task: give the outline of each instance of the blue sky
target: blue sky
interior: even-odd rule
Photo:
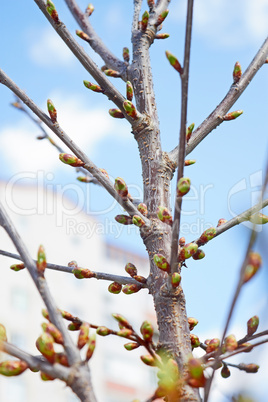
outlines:
[[[57,36],[34,2],[5,2],[1,9],[0,24],[1,42],[0,49],[2,69],[44,110],[47,98],[52,98],[58,111],[58,120],[67,133],[83,148],[98,166],[106,169],[112,177],[122,176],[126,181],[133,196],[139,196],[142,184],[141,171],[137,147],[126,121],[112,119],[107,112],[114,105],[100,94],[94,94],[84,87],[83,80],[92,78],[84,70]],[[183,228],[186,241],[195,240],[207,226],[216,225],[219,218],[229,219],[253,205],[257,198],[263,169],[266,163],[267,147],[268,65],[264,65],[232,110],[243,109],[245,113],[235,121],[224,123],[210,134],[189,156],[198,162],[185,170],[192,182],[192,190],[184,201]],[[232,83],[232,73],[235,62],[239,61],[244,71],[267,35],[268,11],[268,1],[235,0],[201,0],[196,2],[190,73],[188,123],[200,124],[223,98]],[[188,315],[199,317],[199,335],[223,326],[250,231],[244,225],[224,234],[206,246],[206,258],[199,262],[190,262],[183,278],[185,292],[188,299]],[[74,170],[60,163],[56,152],[47,142],[35,140],[39,130],[24,116],[9,105],[13,100],[12,94],[4,87],[0,87],[0,145],[1,161],[0,180],[8,180],[24,172],[24,184],[36,184],[35,180],[26,172],[39,171],[51,176],[47,182],[64,187],[71,183],[75,186],[69,194],[76,201],[78,187],[87,193],[85,185],[77,182]],[[165,57],[165,50],[169,50],[181,59],[183,54],[185,7],[185,1],[171,1],[170,12],[162,31],[171,34],[169,39],[155,42],[151,48],[152,66],[159,116],[163,149],[169,151],[177,145],[180,119],[180,84],[178,75],[170,66]],[[96,2],[91,20],[99,35],[117,56],[121,57],[123,46],[131,46],[130,33],[132,1],[103,1]],[[256,248],[261,249],[264,262],[262,272],[243,290],[232,329],[244,328],[248,318],[255,314],[260,314],[262,330],[268,326],[265,311],[267,307],[267,246],[267,229],[263,228]],[[112,220],[120,211],[103,189],[91,186],[84,207],[101,220]],[[115,232],[106,234],[107,240],[134,249],[144,254],[144,246],[133,228],[133,234],[128,234],[128,228],[121,228],[119,239],[115,239]],[[72,33],[78,28],[63,1],[55,1],[60,18]],[[104,63],[78,38],[79,43],[83,45],[99,66]],[[124,94],[126,86],[114,78],[113,82]],[[81,9],[87,6],[87,1],[80,1]],[[206,337],[219,335],[213,332]]]

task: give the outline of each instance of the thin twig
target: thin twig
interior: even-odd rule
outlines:
[[[187,12],[186,27],[185,43],[184,56],[184,64],[183,71],[181,75],[181,121],[179,143],[178,165],[177,184],[183,176],[185,156],[186,136],[187,109],[188,97],[189,66],[190,62],[191,33],[192,33],[193,4],[193,0],[188,0]],[[171,273],[173,273],[177,270],[178,240],[179,233],[180,227],[181,207],[182,203],[182,197],[176,197],[175,206],[174,218],[174,222],[172,228],[171,251],[170,263],[171,269]]]
[[[6,86],[22,100],[32,111],[34,113],[52,130],[65,144],[75,155],[85,163],[84,168],[92,174],[109,193],[112,197],[116,199],[119,204],[131,215],[129,216],[137,215],[141,217],[145,223],[145,226],[150,227],[150,221],[140,213],[132,202],[128,198],[124,198],[120,197],[114,188],[112,184],[100,170],[87,156],[73,141],[61,128],[58,123],[53,124],[51,120],[19,87],[0,69],[0,83]]]
[[[193,133],[187,145],[186,150],[186,155],[193,151],[198,144],[213,130],[220,124],[223,122],[223,117],[229,110],[234,104],[248,86],[255,75],[265,62],[268,54],[268,38],[267,38],[244,73],[241,77],[237,84],[232,84],[230,89],[224,98],[218,106],[214,110],[200,125]],[[179,148],[177,147],[167,154],[173,163],[177,164]]]
[[[136,31],[138,29],[138,25],[139,17],[141,9],[142,4],[142,0],[134,0],[134,9],[132,23],[132,32]]]
[[[137,284],[139,285],[143,288],[147,288],[147,285],[145,283],[141,283],[130,277],[116,275],[114,274],[105,273],[101,272],[93,271],[90,268],[90,271],[95,275],[92,277],[98,280],[105,280],[115,282],[122,284]],[[73,267],[55,264],[51,263],[47,263],[46,268],[49,269],[62,272],[73,274]],[[18,260],[22,260],[21,256],[4,250],[0,250],[0,255],[7,256],[5,257],[13,258]],[[34,263],[35,262],[37,261],[33,259]]]

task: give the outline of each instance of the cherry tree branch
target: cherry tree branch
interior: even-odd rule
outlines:
[[[77,4],[75,0],[64,0],[76,21],[80,27],[89,37],[89,43],[91,47],[103,60],[107,67],[115,70],[119,72],[122,77],[126,77],[126,69],[127,65],[123,61],[119,60],[103,42],[96,32],[93,28],[88,17],[85,12],[84,14]]]
[[[150,221],[140,213],[132,202],[127,198],[123,198],[117,193],[112,184],[101,171],[73,141],[61,128],[58,123],[53,124],[51,120],[19,87],[0,69],[0,83],[6,86],[22,100],[32,111],[34,113],[54,132],[77,157],[85,163],[84,168],[92,174],[108,192],[131,216],[137,215],[144,220],[146,228],[150,226]]]
[[[192,31],[193,5],[193,0],[188,0],[187,7],[186,30],[185,40],[184,57],[184,65],[183,70],[181,76],[181,121],[179,143],[178,161],[177,162],[178,166],[177,183],[183,177],[185,156],[186,136],[187,109],[188,95],[189,68],[190,60],[191,35]],[[177,263],[178,247],[178,239],[180,227],[181,208],[182,202],[182,197],[176,197],[174,219],[172,228],[171,251],[170,263],[171,269],[171,274],[177,271],[178,261]]]
[[[106,273],[89,270],[94,274],[92,277],[98,280],[105,280],[119,283],[124,285],[125,284],[137,284],[141,286],[143,288],[147,288],[147,285],[145,283],[141,283],[130,277],[122,276]],[[73,267],[67,266],[51,263],[47,263],[46,268],[49,269],[61,272],[65,272],[71,274],[73,274]],[[21,256],[4,250],[0,250],[0,255],[19,260],[22,260]],[[35,262],[37,261],[33,259],[34,263]],[[85,268],[80,268],[83,269]]]
[[[223,122],[223,117],[229,110],[234,104],[248,86],[255,75],[265,62],[267,58],[268,54],[268,38],[267,38],[242,76],[238,82],[231,85],[230,89],[224,98],[220,103],[214,110],[200,125],[193,133],[187,145],[186,150],[186,155],[193,151],[198,144],[213,130],[219,125]],[[168,153],[170,160],[177,165],[179,149],[178,145],[175,149]]]

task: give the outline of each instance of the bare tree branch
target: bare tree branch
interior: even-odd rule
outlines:
[[[106,273],[89,270],[95,275],[91,277],[94,278],[98,280],[105,280],[115,282],[117,282],[121,284],[132,284],[141,285],[142,288],[147,288],[147,285],[145,283],[141,283],[130,277],[129,277]],[[61,272],[65,272],[68,273],[73,274],[73,267],[55,264],[51,263],[47,263],[46,268],[49,269]],[[19,260],[22,260],[21,256],[4,250],[0,250],[0,255],[1,255]],[[33,259],[34,263],[35,262],[37,261]]]
[[[126,78],[126,72],[127,64],[117,58],[106,46],[93,28],[89,20],[88,16],[84,13],[82,11],[77,4],[75,0],[64,0],[70,11],[80,27],[89,37],[89,43],[92,48],[96,53],[100,55],[107,67],[115,70],[119,72],[122,77]]]
[[[9,88],[13,92],[39,117],[67,146],[75,155],[85,163],[84,168],[92,174],[101,184],[109,193],[112,197],[116,199],[119,204],[132,216],[137,215],[142,218],[145,223],[145,226],[150,226],[150,221],[140,213],[132,202],[127,198],[123,198],[117,193],[112,184],[98,168],[94,164],[87,156],[59,126],[58,123],[53,124],[51,120],[13,81],[0,69],[0,82]]]
[[[255,75],[265,62],[268,55],[268,38],[267,38],[244,73],[238,82],[232,85],[225,97],[221,102],[214,110],[193,133],[187,145],[186,150],[186,155],[193,151],[198,144],[214,129],[223,122],[223,117],[229,110],[234,104],[248,86]],[[175,149],[168,153],[170,160],[177,165],[177,161],[179,149],[177,146]]]
[[[183,71],[181,75],[181,121],[179,142],[178,165],[177,184],[183,176],[185,156],[186,136],[187,109],[188,97],[189,66],[190,62],[190,55],[191,39],[192,29],[193,7],[193,0],[188,0],[187,7],[186,30],[185,39],[184,58],[184,62]],[[170,264],[171,270],[171,274],[177,271],[178,263],[178,239],[180,227],[181,208],[182,202],[182,197],[177,196],[176,199],[175,206],[174,219],[172,228],[171,251]]]

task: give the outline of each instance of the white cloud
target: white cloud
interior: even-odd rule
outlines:
[[[118,121],[109,116],[107,108],[99,106],[88,106],[83,97],[74,94],[70,95],[55,92],[49,95],[58,110],[58,120],[60,125],[79,147],[86,151],[90,158],[94,159],[94,152],[95,148],[106,136],[121,137],[126,141],[132,137],[125,134],[128,129],[127,123],[122,120]],[[47,140],[35,140],[38,135],[42,134],[37,127],[24,117],[5,127],[0,132],[0,148],[2,156],[5,160],[5,167],[13,174],[23,171],[43,170],[48,171],[54,171],[60,164],[56,151]],[[66,146],[48,129],[48,133],[66,152],[70,152]],[[43,110],[47,110],[44,104]]]
[[[250,44],[260,43],[267,37],[268,13],[268,0],[260,0],[256,1],[248,0],[237,0],[233,1],[219,0],[200,0],[195,3],[194,14],[194,26],[197,34],[201,35],[214,45],[231,47],[244,46]],[[173,13],[171,13],[171,18],[182,21],[185,19],[186,11],[185,12],[186,2],[180,2],[174,9]]]
[[[41,65],[45,67],[55,67],[55,65],[60,66],[66,66],[66,64],[71,64],[74,59],[73,55],[69,49],[58,35],[50,28],[45,28],[39,35],[35,37],[35,41],[31,45],[29,49],[29,53],[31,58],[36,64]]]

